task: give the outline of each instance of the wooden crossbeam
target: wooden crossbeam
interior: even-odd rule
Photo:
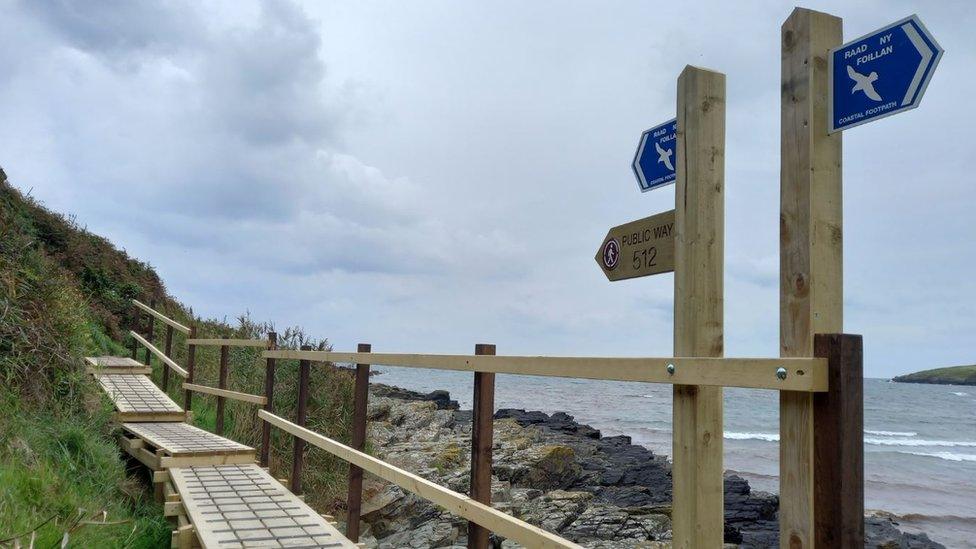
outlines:
[[[146,348],[161,361],[168,365],[174,372],[184,378],[188,378],[188,372],[156,347],[136,332],[130,330],[130,335],[137,341]]]
[[[183,389],[195,392],[214,396],[223,397],[235,400],[261,405],[265,405],[267,401],[266,397],[262,396],[222,389],[197,384],[183,383]]]
[[[468,496],[450,490],[419,476],[391,465],[378,459],[309,430],[264,410],[259,410],[259,417],[275,426],[375,475],[436,504],[456,515],[477,523],[507,539],[513,540],[527,547],[540,548],[580,548],[576,544],[474,500]]]
[[[190,328],[181,324],[175,320],[171,319],[160,313],[151,307],[135,299],[132,300],[134,305],[166,324],[173,327],[176,330],[184,334],[189,334]]]
[[[690,358],[686,357],[638,358],[498,356],[329,352],[323,351],[275,350],[263,352],[264,358],[306,360],[321,362],[352,363],[447,370],[638,382],[754,388],[806,392],[822,392],[827,390],[827,361],[821,358]],[[786,369],[785,379],[776,376],[779,368]],[[674,366],[674,374],[669,374],[668,365]]]
[[[199,346],[217,346],[240,347],[253,347],[268,348],[268,340],[236,339],[215,339],[193,338],[187,340],[187,344]]]

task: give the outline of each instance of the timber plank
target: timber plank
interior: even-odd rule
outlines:
[[[207,467],[173,468],[170,473],[177,490],[181,496],[186,513],[194,528],[203,548],[234,549],[256,547],[320,547],[353,548],[357,546],[340,534],[338,530],[306,504],[292,494],[260,467],[253,463],[245,465],[234,465]]]
[[[163,422],[145,422],[141,423],[124,423],[122,428],[152,445],[164,451],[167,455],[172,457],[183,456],[233,455],[235,454],[251,456],[252,460],[256,450],[252,448],[185,423]]]

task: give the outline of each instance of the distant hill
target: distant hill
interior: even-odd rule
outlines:
[[[976,385],[976,365],[967,365],[963,366],[950,367],[927,370],[901,376],[893,377],[894,382],[941,384]]]

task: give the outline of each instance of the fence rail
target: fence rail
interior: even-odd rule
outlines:
[[[431,369],[619,381],[752,388],[806,392],[824,392],[828,390],[826,358],[690,358],[686,357],[636,358],[462,355],[363,353],[320,351],[274,350],[263,352],[264,358],[306,360],[340,363],[353,363]]]
[[[199,346],[234,347],[256,347],[267,348],[269,344],[267,340],[243,339],[209,339],[191,338],[187,340],[187,344]]]
[[[137,300],[133,299],[132,301],[135,306],[156,318],[157,319],[178,331],[186,335],[190,333],[190,328],[164,315],[153,308]]]
[[[261,410],[257,413],[261,419],[341,459],[438,505],[458,516],[465,518],[501,535],[531,548],[576,548],[580,546],[477,501],[467,496],[450,490],[410,472],[405,471],[376,458],[314,432],[276,415]]]
[[[805,393],[816,398],[818,440],[814,449],[819,475],[832,483],[807,495],[807,505],[812,500],[828,512],[817,522],[818,536],[835,540],[838,529],[853,530],[863,519],[857,504],[838,504],[836,498],[859,493],[864,482],[859,470],[859,446],[851,442],[861,440],[860,385],[862,361],[860,336],[839,334],[817,335],[816,357],[764,358],[644,357],[638,358],[518,356],[495,356],[495,345],[477,344],[474,355],[373,353],[370,344],[360,344],[357,352],[345,352],[277,349],[277,335],[269,332],[267,340],[196,338],[196,326],[188,328],[186,370],[168,356],[173,328],[159,312],[149,317],[148,339],[132,330],[133,341],[147,348],[147,363],[150,352],[184,379],[185,409],[190,411],[192,392],[217,397],[216,433],[223,434],[225,398],[263,407],[257,414],[262,419],[260,464],[268,467],[271,450],[270,428],[278,427],[293,437],[290,488],[300,495],[306,443],[318,447],[349,463],[347,537],[358,542],[363,472],[370,472],[469,521],[468,548],[487,549],[490,531],[530,547],[579,547],[573,543],[491,507],[492,439],[495,373],[665,384],[684,386],[740,387],[776,390],[782,394]],[[474,403],[472,422],[470,495],[463,495],[364,453],[370,365],[473,372]],[[352,446],[348,446],[305,428],[312,363],[356,363]],[[227,389],[229,348],[233,346],[267,348],[260,355],[265,364],[264,396]],[[278,360],[298,360],[298,390],[295,422],[274,414],[275,373]],[[219,387],[194,383],[197,346],[220,347]],[[159,319],[167,324],[167,351],[162,353],[152,342],[152,319]],[[672,514],[687,513],[688,499],[675,491]],[[780,506],[795,508],[801,504],[791,499],[783,499]],[[792,444],[781,427],[781,446]],[[675,452],[675,463],[686,458]],[[788,454],[801,454],[795,447]]]
[[[139,343],[177,374],[184,378],[188,377],[188,372],[150,342],[134,331],[129,330],[130,335]]]

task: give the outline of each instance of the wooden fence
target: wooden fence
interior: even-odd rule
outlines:
[[[262,406],[262,464],[268,464],[270,426],[281,428],[294,436],[292,489],[298,492],[306,442],[350,462],[348,536],[358,540],[363,470],[384,478],[469,520],[469,547],[486,547],[490,530],[530,546],[573,546],[568,542],[490,508],[491,455],[494,377],[498,373],[667,384],[673,385],[673,493],[672,528],[675,548],[719,547],[723,538],[723,387],[747,387],[780,392],[780,544],[789,548],[863,546],[863,384],[861,336],[843,334],[842,134],[827,132],[827,57],[829,49],[842,43],[841,19],[798,7],[781,27],[780,300],[780,358],[724,358],[724,318],[725,74],[688,65],[677,80],[675,156],[674,288],[675,304],[674,353],[682,357],[636,358],[497,356],[493,345],[478,345],[473,355],[394,354],[376,353],[365,343],[354,353],[278,349],[274,337],[262,342],[196,339],[194,328],[180,325],[140,302],[135,306],[148,313],[148,339],[133,333],[133,358],[140,343],[146,348],[146,362],[155,355],[164,363],[163,388],[167,386],[170,369],[183,378],[187,411],[194,391],[218,397],[218,433],[223,430],[223,398],[236,398]],[[470,495],[460,495],[364,454],[369,365],[471,371],[474,385]],[[351,447],[305,429],[309,371],[313,362],[356,363],[355,417]],[[238,394],[226,388],[226,352],[230,345],[265,346],[266,384],[264,396]],[[278,359],[299,360],[299,399],[294,423],[274,414],[274,371]],[[196,346],[221,345],[220,387],[208,388],[193,383]],[[169,359],[174,329],[188,336],[188,358],[186,370]],[[151,334],[156,319],[167,325],[164,351],[154,347]]]
[[[347,537],[359,541],[363,471],[371,473],[469,520],[469,547],[487,548],[490,531],[530,547],[576,547],[574,543],[491,508],[492,436],[495,374],[508,374],[695,386],[740,387],[796,392],[813,395],[815,440],[814,453],[818,482],[807,503],[831,511],[815,524],[826,539],[848,539],[855,520],[863,525],[863,507],[848,504],[861,496],[849,492],[864,483],[858,466],[862,450],[861,395],[862,342],[860,336],[837,334],[816,335],[815,358],[707,358],[685,357],[634,358],[520,356],[496,356],[494,345],[478,344],[473,355],[372,353],[369,344],[360,344],[356,352],[347,352],[277,349],[277,335],[271,332],[267,340],[217,339],[195,339],[195,328],[185,328],[188,362],[185,370],[152,344],[153,334],[132,332],[133,340],[159,359],[164,368],[184,377],[185,409],[191,410],[193,392],[217,397],[217,433],[223,433],[223,400],[231,399],[261,406],[262,429],[260,463],[266,467],[270,460],[270,427],[278,427],[293,436],[291,491],[302,494],[301,478],[306,444],[313,445],[349,463]],[[364,453],[370,365],[464,371],[473,373],[473,414],[469,495],[457,493]],[[355,363],[354,415],[351,445],[345,445],[305,428],[310,369],[314,363]],[[236,392],[227,387],[228,348],[236,346],[259,347],[266,364],[264,395]],[[273,404],[275,371],[278,360],[298,360],[298,399],[294,421],[276,415]],[[217,388],[194,384],[195,350],[198,346],[220,346],[220,374]],[[154,318],[173,328],[176,323],[155,310],[136,302],[138,308],[150,313],[149,329]],[[695,513],[676,493],[671,516]],[[695,499],[722,506],[722,492]],[[687,455],[676,451],[674,467],[685,465],[677,461]],[[794,505],[794,501],[781,500],[781,506]],[[781,441],[793,440],[781,431]],[[721,523],[702,527],[724,528]],[[167,329],[166,340],[171,343],[171,332]],[[781,545],[791,547],[789,537]]]

